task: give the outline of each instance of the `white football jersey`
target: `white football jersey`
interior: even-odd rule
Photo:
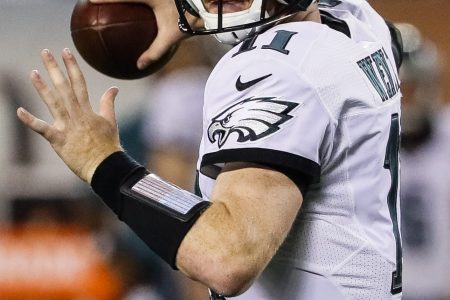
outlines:
[[[301,174],[312,180],[301,209],[286,240],[263,273],[250,289],[236,299],[390,299],[401,292],[401,246],[399,234],[397,200],[398,190],[398,149],[400,106],[399,80],[391,47],[390,32],[383,19],[364,0],[328,0],[321,3],[323,24],[312,22],[295,22],[278,25],[236,46],[219,62],[208,80],[205,92],[203,135],[198,161],[200,193],[205,199],[209,199],[218,173],[225,162],[244,161],[267,165],[279,170]]]

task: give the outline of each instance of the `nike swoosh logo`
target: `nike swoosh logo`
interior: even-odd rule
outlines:
[[[242,91],[249,88],[250,87],[271,76],[273,74],[269,74],[252,80],[247,82],[242,82],[241,80],[241,76],[239,76],[237,80],[235,85],[237,90],[240,91]]]

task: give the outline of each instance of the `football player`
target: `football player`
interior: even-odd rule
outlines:
[[[400,93],[397,66],[400,62],[399,42],[393,28],[364,0],[252,0],[175,0],[176,7],[163,0],[158,2],[165,10],[154,6],[158,22],[174,21],[174,11],[178,11],[180,33],[161,28],[168,38],[159,38],[159,50],[151,49],[138,61],[141,66],[148,61],[149,53],[161,52],[164,43],[191,34],[215,34],[220,41],[236,45],[219,62],[209,77],[204,96],[203,138],[199,149],[197,197],[163,180],[132,160],[120,147],[113,105],[118,89],[112,87],[103,95],[98,115],[92,111],[88,98],[86,84],[73,55],[65,48],[62,57],[69,75],[67,80],[48,49],[42,52],[43,62],[54,86],[54,90],[42,80],[37,71],[31,73],[32,82],[56,120],[51,126],[19,107],[18,116],[28,126],[45,137],[68,166],[92,187],[108,206],[144,240],[151,249],[174,268],[210,287],[212,297],[235,296],[239,299],[399,299],[402,291],[402,256],[399,223],[398,197]]]

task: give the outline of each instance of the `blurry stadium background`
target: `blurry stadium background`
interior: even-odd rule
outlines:
[[[0,164],[1,168],[0,177],[0,299],[177,299],[198,299],[187,296],[177,284],[177,280],[141,243],[136,237],[120,224],[87,187],[68,170],[44,140],[21,125],[16,117],[15,110],[19,105],[48,120],[50,116],[29,82],[28,76],[32,69],[43,70],[39,54],[43,48],[49,48],[56,56],[66,46],[77,52],[71,40],[69,28],[70,15],[76,0],[0,0]],[[371,4],[389,21],[414,24],[424,36],[435,44],[441,53],[443,99],[450,102],[450,0],[370,0]],[[116,104],[118,119],[124,145],[135,158],[145,164],[148,157],[140,133],[141,121],[148,105],[152,89],[159,82],[150,78],[131,81],[116,80],[97,73],[79,58],[79,62],[85,73],[94,108],[104,90],[112,85],[120,86],[120,91]],[[450,273],[447,272],[448,291],[450,295]]]

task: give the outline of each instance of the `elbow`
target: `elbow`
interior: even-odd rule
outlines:
[[[251,285],[259,273],[255,272],[253,267],[248,265],[244,263],[239,265],[233,264],[217,264],[208,275],[207,281],[210,288],[221,295],[228,296],[236,296],[241,294],[245,292]]]
[[[232,252],[224,251],[219,253],[215,251],[209,255],[204,252],[200,255],[196,253],[180,251],[177,257],[177,265],[180,270],[189,277],[194,280],[202,283],[217,293],[224,296],[236,296],[241,294],[248,289],[260,273],[260,269],[253,256],[239,254],[234,251]]]

